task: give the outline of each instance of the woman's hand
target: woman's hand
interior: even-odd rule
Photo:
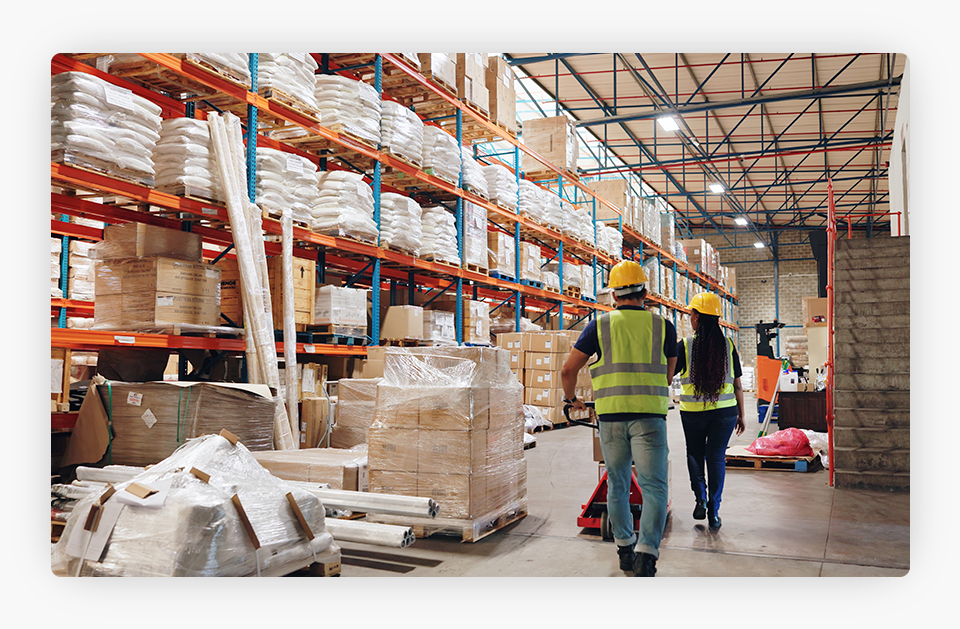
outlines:
[[[743,414],[740,414],[737,419],[735,430],[737,436],[741,435],[745,429],[745,425],[744,418]]]

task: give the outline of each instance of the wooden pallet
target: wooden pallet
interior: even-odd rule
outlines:
[[[312,563],[308,566],[295,571],[285,576],[296,577],[339,577],[341,574],[341,563],[340,558],[323,562]]]
[[[202,59],[192,59],[184,57],[183,63],[191,65],[208,70],[218,75],[222,78],[232,83],[236,86],[249,91],[251,86],[249,80],[235,75],[227,69],[216,66]]]
[[[498,513],[474,519],[447,519],[439,518],[435,519],[385,515],[379,514],[367,516],[367,520],[411,527],[416,537],[423,538],[435,535],[458,538],[464,543],[474,543],[496,532],[525,517],[528,513],[527,499],[524,498]]]
[[[447,177],[437,172],[434,168],[430,167],[423,170],[424,173],[442,180],[455,187],[458,185],[456,181],[454,181]]]
[[[757,455],[747,450],[745,446],[732,446],[727,449],[726,458],[726,468],[772,471],[812,472],[822,469],[819,456],[793,457],[762,455]]]
[[[109,177],[121,181],[152,188],[155,182],[154,178],[149,176],[138,177],[131,175],[118,174],[114,171],[116,165],[100,162],[67,149],[59,149],[51,152],[51,162],[63,164],[84,171]]]
[[[569,297],[576,299],[581,299],[581,288],[569,286],[563,289],[563,294]]]
[[[419,346],[423,343],[423,339],[381,339],[380,342],[382,346],[403,347],[415,347]]]
[[[536,182],[552,180],[556,180],[558,176],[557,172],[550,170],[541,170],[543,171],[524,172],[525,178],[531,181]],[[579,174],[566,168],[559,168],[559,169],[565,177],[579,182],[580,178]]]
[[[183,185],[165,186],[154,188],[159,192],[169,194],[187,199],[209,204],[225,207],[225,201],[215,199],[208,195],[203,194],[206,190]]]
[[[489,275],[488,270],[477,265],[469,263],[467,263],[463,266],[469,271],[477,273],[484,275]]]
[[[270,102],[274,102],[285,106],[295,111],[319,124],[321,123],[319,112],[297,98],[275,87],[261,87],[259,90],[260,95]]]
[[[533,441],[528,443],[524,442],[524,450],[528,450],[536,447],[537,443],[536,441]]]
[[[560,295],[562,293],[557,289],[553,287],[545,286],[543,288],[544,291],[549,292]]]

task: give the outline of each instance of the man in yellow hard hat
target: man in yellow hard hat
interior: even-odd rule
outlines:
[[[647,277],[642,267],[634,261],[624,260],[611,269],[608,286],[614,290],[616,309],[600,316],[586,327],[566,360],[561,372],[565,401],[578,409],[585,409],[584,403],[575,396],[577,373],[595,353],[599,358],[590,366],[603,456],[607,471],[607,512],[618,551],[621,569],[636,576],[654,576],[667,513],[667,467],[668,453],[666,419],[669,403],[669,384],[672,379],[677,359],[676,329],[672,323],[643,308]],[[632,472],[631,464],[635,465],[642,496],[639,534],[635,534],[629,502]]]

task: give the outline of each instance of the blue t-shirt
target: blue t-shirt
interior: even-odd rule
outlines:
[[[596,319],[587,325],[574,346],[578,350],[589,356],[596,355],[598,360],[602,354],[596,324]],[[599,421],[627,421],[648,418],[665,418],[666,415],[639,413],[610,413],[606,414],[598,414]],[[675,325],[665,319],[666,326],[666,332],[664,340],[664,355],[668,358],[677,357],[677,337]],[[641,307],[624,305],[617,308],[621,310],[645,310]]]

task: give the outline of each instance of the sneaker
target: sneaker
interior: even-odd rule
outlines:
[[[695,508],[693,512],[693,518],[696,520],[703,520],[706,518],[706,514],[707,506],[706,501],[702,500],[697,500]]]
[[[708,519],[709,528],[712,530],[717,530],[721,528],[722,523],[721,519],[718,514],[711,514]]]
[[[634,566],[636,555],[633,544],[625,546],[618,546],[617,550],[619,557],[620,569],[623,571],[629,572],[634,570]]]
[[[657,558],[650,554],[646,553],[638,553],[633,568],[634,576],[639,577],[654,577],[656,573],[656,564]]]

